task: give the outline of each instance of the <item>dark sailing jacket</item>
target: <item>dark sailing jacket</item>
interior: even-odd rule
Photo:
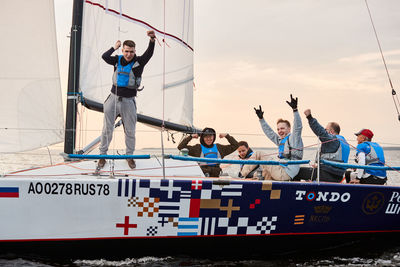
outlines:
[[[188,143],[192,140],[192,136],[190,134],[189,136],[183,139],[178,146],[179,151],[180,150],[186,147],[189,151],[188,155],[191,156],[196,157],[200,157],[201,153],[202,153],[202,149],[200,144],[192,145],[188,145]],[[230,144],[228,145],[216,144],[222,159],[223,158],[236,150],[238,146],[238,143],[235,138],[234,138],[228,134],[226,138]],[[201,165],[201,170],[202,168],[203,173],[209,173],[211,177],[219,177],[221,170],[221,168],[217,165],[209,166],[211,165]]]
[[[148,62],[152,56],[154,51],[155,43],[150,41],[148,47],[144,53],[140,56],[135,55],[131,61],[138,62],[140,66],[133,68],[133,72],[136,77],[141,77],[143,72],[144,67]],[[118,87],[118,90],[113,84],[111,92],[118,96],[127,97],[133,97],[137,95],[137,90],[125,88],[126,87]],[[109,64],[114,66],[114,72],[116,69],[116,65],[118,62],[118,55],[112,56],[115,50],[112,46],[110,49],[103,53],[102,57],[105,62]],[[121,65],[124,66],[128,65],[131,62],[127,62],[123,56],[121,59]]]

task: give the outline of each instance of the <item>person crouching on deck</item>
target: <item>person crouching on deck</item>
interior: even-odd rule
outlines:
[[[297,160],[301,160],[303,156],[303,144],[301,136],[302,126],[301,118],[297,109],[298,98],[294,98],[290,95],[291,101],[286,101],[293,111],[294,118],[293,127],[293,131],[291,134],[291,127],[289,121],[281,119],[278,120],[277,125],[277,132],[276,134],[264,119],[263,116],[264,113],[260,105],[258,109],[254,108],[255,111],[259,119],[260,124],[265,134],[274,144],[278,146],[278,159]],[[277,165],[262,165],[264,179],[269,180],[274,180],[289,181],[298,174],[300,168],[299,165],[289,165],[285,166]],[[241,172],[243,176],[247,175],[248,168],[253,167],[250,165],[246,165]],[[265,156],[260,157],[261,160],[273,160],[272,158]]]
[[[200,135],[200,144],[192,145],[187,145],[194,137],[195,139],[199,138],[199,134],[192,134],[182,140],[178,146],[178,149],[181,150],[184,148],[188,148],[188,155],[195,157],[202,157],[212,159],[222,159],[236,150],[238,146],[238,142],[233,137],[226,133],[220,133],[219,136],[221,138],[226,138],[230,144],[228,145],[214,144],[216,137],[216,133],[214,129],[206,127],[208,128],[204,128]],[[200,166],[205,176],[210,177],[219,177],[221,172],[220,164],[210,163],[202,163]]]
[[[256,155],[252,149],[251,149],[246,141],[240,141],[238,144],[238,150],[237,148],[238,154],[238,158],[241,160],[256,160]],[[260,165],[254,165],[253,164],[251,168],[246,168],[246,173],[247,171],[246,176],[243,176],[241,172],[246,165],[242,164],[240,166],[240,170],[238,176],[240,178],[253,178],[259,166]]]
[[[368,129],[363,129],[358,132],[354,134],[357,136],[357,144],[356,161],[359,165],[380,166],[385,166],[385,159],[383,150],[381,146],[375,142],[372,142],[373,132]],[[351,175],[352,179],[351,179],[350,183],[357,184],[377,184],[382,185],[386,183],[387,179],[386,170],[360,169],[356,170],[355,175]]]

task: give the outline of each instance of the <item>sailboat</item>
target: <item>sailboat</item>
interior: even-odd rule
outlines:
[[[375,246],[387,244],[390,237],[398,237],[400,232],[400,188],[395,186],[372,186],[320,183],[299,183],[204,177],[200,167],[192,162],[175,160],[171,157],[159,156],[137,155],[137,168],[130,171],[121,156],[113,155],[109,170],[95,174],[96,163],[91,159],[70,160],[91,151],[91,145],[79,151],[75,149],[77,105],[100,111],[111,87],[110,67],[99,63],[101,54],[119,39],[141,38],[147,29],[156,30],[162,49],[157,49],[143,76],[145,89],[139,93],[138,108],[138,121],[160,128],[189,133],[198,131],[193,124],[193,0],[164,1],[116,0],[74,0],[72,24],[66,122],[64,131],[55,34],[53,0],[23,1],[24,9],[20,9],[22,0],[6,2],[0,17],[3,26],[12,21],[19,21],[2,34],[23,50],[29,42],[30,54],[10,54],[6,61],[10,66],[4,67],[0,87],[6,96],[0,99],[2,126],[0,144],[2,152],[24,151],[61,142],[65,132],[64,151],[69,160],[61,164],[9,173],[0,178],[0,251],[19,251],[41,255],[64,257],[104,257],[111,258],[141,255],[199,254],[234,257],[246,253],[268,256],[326,249],[353,244],[369,247],[372,239]]]

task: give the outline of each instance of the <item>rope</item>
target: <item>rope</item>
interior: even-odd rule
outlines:
[[[199,162],[216,163],[225,163],[234,164],[255,165],[282,165],[286,166],[287,165],[292,165],[307,164],[311,161],[307,160],[289,160],[275,161],[253,160],[234,160],[214,159],[202,158],[187,156],[182,156],[170,155],[168,156],[172,159],[186,161],[195,161]]]
[[[396,110],[397,112],[399,122],[400,120],[400,111],[399,113],[400,102],[398,98],[395,90],[394,90],[390,75],[388,70],[387,66],[383,53],[379,39],[377,33],[372,17],[369,6],[367,0],[365,0],[365,2],[369,15],[370,19],[373,29],[377,42],[381,56],[386,72],[392,91],[392,99],[393,99]],[[397,99],[397,103],[396,101]]]
[[[165,159],[164,154],[165,156],[164,146],[163,133],[165,130],[165,79],[166,61],[166,57],[165,44],[166,46],[165,37],[166,15],[165,0],[163,2],[163,31],[164,29],[163,39],[164,43],[163,48],[163,66],[162,87],[162,122],[160,136],[161,134],[161,140],[162,160],[162,165],[163,177],[165,180]]]
[[[381,170],[390,170],[388,171],[396,170],[400,170],[400,167],[379,166],[365,165],[352,164],[333,162],[334,161],[325,160],[321,159],[321,162],[327,165],[328,165],[341,168],[349,168],[362,169]]]
[[[122,1],[120,0],[119,3],[119,7],[118,26],[118,30],[117,39],[121,42],[120,47],[116,50],[117,52],[117,66],[115,72],[116,70],[117,76],[117,82],[118,80],[118,74],[119,76],[118,69],[119,57],[118,53],[120,48],[123,47],[123,44],[120,40],[121,27],[122,7]],[[117,112],[118,94],[118,81],[115,86],[115,97],[117,98],[114,102],[114,119],[113,126],[115,123],[115,121],[117,117]],[[116,128],[112,127],[112,135],[111,133],[113,151],[116,151],[116,145],[117,147],[116,140],[116,136],[115,129]],[[108,134],[106,131],[106,138],[108,141]],[[109,145],[110,147],[110,142]]]
[[[70,158],[89,159],[150,159],[150,155],[147,154],[143,155],[91,155],[73,154],[67,154],[67,157]]]

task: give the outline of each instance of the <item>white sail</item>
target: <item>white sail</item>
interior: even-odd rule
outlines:
[[[95,0],[91,1],[85,1],[83,19],[81,63],[80,70],[80,88],[85,98],[102,104],[111,91],[113,66],[109,65],[102,60],[101,56],[119,40],[123,41],[129,39],[135,41],[137,55],[142,55],[147,48],[149,40],[146,34],[147,30],[155,30],[159,42],[156,43],[154,54],[144,69],[142,83],[144,90],[138,93],[137,103],[138,113],[176,123],[191,126],[193,119],[193,0],[170,0],[166,1],[156,0]],[[166,35],[165,60],[164,64],[163,43],[164,31]],[[165,83],[164,100],[162,89]],[[115,54],[122,53],[120,49]]]
[[[60,142],[63,138],[63,115],[57,49],[53,0],[38,0],[32,1],[14,0],[12,1],[1,1],[0,16],[0,35],[2,40],[0,44],[0,94],[0,152],[15,152],[29,150]]]

